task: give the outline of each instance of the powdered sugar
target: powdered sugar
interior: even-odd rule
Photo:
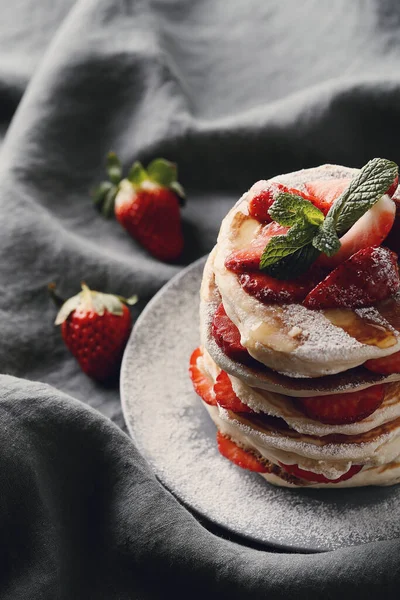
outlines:
[[[312,311],[298,304],[294,304],[285,306],[283,319],[285,323],[291,327],[298,327],[303,331],[302,336],[303,344],[294,351],[296,353],[306,357],[310,361],[320,361],[321,353],[329,356],[332,361],[339,361],[345,364],[356,350],[360,351],[362,345],[354,338],[348,335],[343,329],[331,325],[321,311]],[[294,374],[287,374],[290,376],[297,376]]]
[[[340,165],[326,164],[315,168],[299,170],[294,173],[279,175],[271,179],[271,181],[276,181],[290,187],[304,191],[305,191],[304,184],[311,181],[334,179],[353,178],[360,170],[346,167]]]

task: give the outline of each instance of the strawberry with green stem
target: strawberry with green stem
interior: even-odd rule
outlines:
[[[67,347],[77,360],[82,370],[89,376],[99,381],[105,381],[116,374],[121,363],[122,355],[130,333],[132,324],[130,312],[127,306],[137,303],[137,295],[126,299],[122,297],[90,290],[86,284],[82,283],[82,291],[64,302],[60,309],[55,321],[55,325],[61,325],[61,334]],[[49,289],[56,302],[59,303],[59,297],[55,293],[55,285],[50,285]]]
[[[153,160],[145,170],[140,162],[135,162],[129,172],[127,178],[122,178],[122,166],[115,153],[109,153],[107,160],[107,172],[110,180],[102,182],[95,191],[93,197],[94,203],[106,218],[110,218],[114,212],[116,218],[129,234],[150,252],[156,258],[163,261],[172,261],[178,258],[183,249],[184,242],[181,223],[180,208],[184,204],[185,192],[177,180],[177,168],[175,164],[161,158]]]

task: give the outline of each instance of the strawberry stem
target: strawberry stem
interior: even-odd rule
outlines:
[[[56,285],[54,282],[50,282],[47,287],[49,294],[54,303],[57,308],[61,307],[64,303],[65,301],[56,291]]]

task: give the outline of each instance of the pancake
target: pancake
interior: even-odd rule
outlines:
[[[316,378],[339,373],[356,367],[368,360],[384,357],[400,350],[400,333],[380,312],[373,309],[353,311],[315,311],[294,303],[284,305],[264,304],[243,290],[236,274],[225,268],[225,261],[232,252],[247,246],[263,226],[248,215],[248,199],[254,193],[250,189],[223,220],[212,260],[212,268],[216,285],[227,314],[240,331],[242,344],[257,361],[277,372],[292,378]],[[274,178],[274,180],[301,189],[305,181],[353,176],[358,171],[331,165],[325,165],[314,169],[305,170]],[[360,321],[376,330],[377,335],[370,338],[353,334]],[[396,323],[400,323],[400,295],[393,300],[395,305],[393,312]],[[260,182],[252,188],[267,182]],[[382,330],[387,333],[380,337]]]
[[[256,457],[266,471],[260,474],[271,484],[289,487],[349,487],[373,485],[391,485],[400,482],[400,372],[382,376],[362,366],[368,360],[386,357],[400,351],[400,291],[371,307],[360,309],[311,310],[299,303],[266,304],[244,291],[236,274],[225,267],[226,259],[234,252],[248,248],[264,226],[249,215],[248,204],[252,197],[267,186],[268,182],[260,181],[244,194],[223,220],[217,242],[205,265],[200,293],[200,330],[202,349],[196,351],[196,365],[191,374],[197,392],[220,433],[246,452]],[[231,359],[219,346],[213,336],[213,321],[215,313],[221,302],[228,317],[239,331],[241,344],[249,353],[238,352],[243,362]],[[349,178],[357,174],[358,170],[332,165],[323,166],[276,177],[272,180],[306,192],[304,184],[310,181]],[[304,414],[300,398],[359,392],[382,383],[380,390],[372,390],[369,399],[359,395],[351,399],[349,408],[343,404],[323,405],[320,414],[323,420],[323,412],[340,424],[327,424]],[[253,470],[258,463],[219,436],[220,452],[239,466]],[[386,269],[388,253],[378,248],[372,252],[375,267]],[[318,410],[305,403],[308,414],[318,416]],[[213,388],[222,369],[228,377],[219,378],[220,388]],[[358,416],[368,415],[353,423],[342,422]],[[394,205],[388,195],[383,195],[384,202]],[[246,413],[239,400],[253,411]],[[371,212],[368,217],[373,224],[376,214]],[[220,395],[226,389],[226,404]],[[228,408],[216,404],[216,398]],[[336,397],[325,401],[336,403]],[[228,378],[234,394],[229,391]]]
[[[338,425],[325,424],[305,416],[296,405],[296,398],[256,388],[252,388],[236,377],[228,374],[234,392],[239,399],[257,413],[279,418],[284,420],[289,427],[300,433],[321,437],[328,436],[334,434],[355,435],[367,432],[393,420],[400,418],[400,382],[385,384],[385,396],[381,406],[370,415],[358,422]],[[221,369],[216,364],[204,348],[201,367],[212,379],[214,383]]]
[[[335,394],[365,389],[375,384],[400,381],[400,373],[395,373],[387,376],[374,373],[362,367],[352,368],[337,374],[315,378],[307,378],[289,377],[273,370],[258,362],[254,361],[251,366],[236,362],[229,358],[216,343],[212,333],[212,322],[214,314],[221,301],[221,296],[215,282],[213,268],[216,248],[210,254],[205,266],[200,295],[200,328],[201,342],[216,363],[226,372],[240,379],[250,386],[290,396],[300,397]],[[398,323],[394,320],[400,317],[400,307],[397,311],[397,303],[395,308],[387,309],[385,313],[391,321]]]
[[[260,473],[266,480],[276,485],[282,485],[290,487],[303,487],[332,488],[374,485],[391,485],[400,482],[400,460],[396,455],[385,462],[373,461],[369,462],[366,458],[352,460],[320,460],[307,458],[294,452],[287,452],[274,448],[266,447],[252,437],[252,434],[235,427],[231,421],[222,419],[217,408],[203,403],[218,430],[232,440],[240,447],[253,454],[264,464],[271,466],[271,473]],[[311,470],[332,479],[339,477],[348,471],[353,464],[364,465],[361,471],[348,480],[335,483],[314,483],[297,478],[289,474],[280,466],[279,462],[286,464],[296,464],[306,470]]]

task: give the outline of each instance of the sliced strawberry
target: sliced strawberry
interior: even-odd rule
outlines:
[[[189,370],[189,374],[192,381],[195,392],[201,397],[203,401],[210,405],[216,405],[216,400],[212,380],[198,368],[197,363],[198,359],[202,356],[202,351],[200,347],[194,350],[190,358]]]
[[[391,355],[384,357],[376,359],[372,359],[365,362],[364,365],[367,369],[376,373],[387,375],[394,373],[400,373],[400,351]]]
[[[396,210],[395,215],[395,219],[392,227],[387,238],[385,240],[385,246],[386,246],[398,254],[400,253],[400,198],[394,197],[393,200],[395,204]]]
[[[318,260],[319,264],[327,267],[332,268],[342,263],[359,250],[365,248],[373,246],[380,246],[392,229],[395,217],[395,204],[386,194],[369,210],[340,238],[341,246],[338,252],[331,257],[321,254]]]
[[[250,453],[241,448],[231,440],[218,431],[217,436],[218,449],[221,454],[236,465],[244,469],[256,472],[264,473],[269,472],[268,468],[264,466],[261,462]]]
[[[386,193],[390,196],[388,197],[393,197],[397,190],[399,183],[399,178],[397,175],[393,183],[389,188]]]
[[[255,297],[261,302],[267,304],[282,304],[302,302],[310,291],[322,277],[322,271],[318,268],[312,268],[309,272],[293,280],[278,280],[262,272],[254,273],[244,273],[239,276],[239,281],[243,290],[250,295]]]
[[[269,210],[279,193],[289,193],[297,195],[311,202],[326,214],[327,210],[329,210],[329,205],[326,209],[325,203],[297,189],[288,187],[280,183],[272,181],[270,182],[262,182],[258,182],[251,188],[250,193],[253,193],[253,197],[249,201],[249,215],[255,219],[262,223],[269,223],[273,220],[269,214]]]
[[[225,268],[234,272],[248,272],[259,271],[259,266],[262,254],[267,244],[271,238],[280,235],[285,235],[289,229],[274,222],[264,227],[252,243],[245,247],[230,254],[225,261]]]
[[[218,307],[214,315],[212,323],[212,334],[216,342],[226,355],[235,361],[245,363],[249,361],[250,357],[246,348],[243,347],[240,342],[240,332],[234,323],[230,320],[225,311],[223,304],[221,303]]]
[[[296,404],[304,414],[313,419],[325,424],[338,425],[357,422],[372,414],[383,402],[385,394],[385,388],[383,384],[379,384],[363,390],[355,392],[312,397],[302,397],[296,398]]]
[[[311,309],[346,308],[357,308],[370,306],[379,301],[385,299],[397,291],[400,285],[396,254],[385,248],[376,248],[371,247],[360,250],[333,271],[308,294],[303,303],[306,307]]]
[[[262,223],[269,223],[273,221],[269,214],[269,210],[279,193],[287,192],[288,188],[282,184],[274,182],[268,182],[265,188],[258,191],[255,194],[249,201],[249,215],[255,219]]]
[[[348,480],[361,471],[363,465],[352,465],[348,471],[336,479],[327,479],[324,475],[315,473],[307,470],[302,469],[295,464],[291,465],[287,465],[280,462],[281,467],[287,472],[297,477],[311,482],[320,483],[337,483]]]
[[[371,246],[379,246],[388,235],[393,225],[395,214],[393,202],[385,195],[366,213],[340,238],[341,248],[334,256],[330,257],[322,254],[318,260],[319,264],[332,268],[342,263],[358,250]],[[312,195],[322,204],[318,206],[325,215],[333,203],[347,188],[351,182],[351,179],[340,179],[319,180],[306,183],[305,187],[308,193]],[[398,187],[398,177],[386,193],[390,198]]]
[[[214,385],[214,391],[217,404],[226,409],[231,411],[241,413],[239,412],[253,413],[254,411],[240,400],[234,391],[229,376],[225,371],[221,371],[217,377],[216,382]]]
[[[351,178],[346,178],[344,179],[337,179],[319,180],[308,182],[304,184],[307,191],[310,195],[314,197],[319,204],[318,207],[326,215],[332,204],[343,192],[348,187],[351,182]]]

